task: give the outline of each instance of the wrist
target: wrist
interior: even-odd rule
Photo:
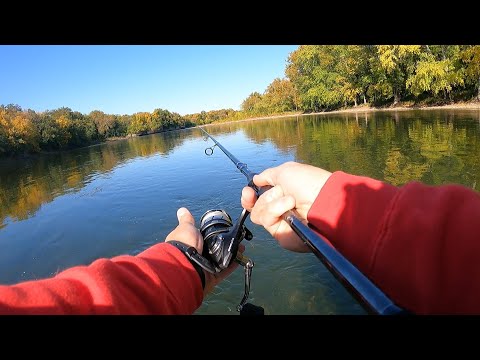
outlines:
[[[190,255],[192,252],[197,253],[196,249],[193,247],[184,243],[174,240],[173,240],[166,242],[180,250],[193,266],[200,278],[202,286],[202,289],[205,289],[206,280],[205,275],[205,273],[202,267],[192,259],[191,255]]]

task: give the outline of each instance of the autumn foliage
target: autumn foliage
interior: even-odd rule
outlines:
[[[139,113],[131,115],[111,115],[98,111],[94,111],[87,115],[65,108],[39,113],[29,110],[23,110],[19,105],[1,105],[0,110],[0,155],[7,154],[27,153],[65,149],[83,146],[113,137],[120,137],[130,135],[139,135],[190,126],[194,125],[179,114],[156,108],[153,113]]]
[[[211,110],[183,116],[159,108],[151,112],[141,112],[131,115],[111,115],[96,110],[87,115],[65,108],[39,113],[29,110],[23,110],[17,105],[0,106],[0,155],[5,154],[64,149],[84,145],[114,137],[145,134],[202,124],[293,112],[314,112],[327,111],[361,104],[382,105],[395,105],[403,100],[413,103],[438,104],[460,100],[480,99],[480,45],[305,45],[298,48],[289,55],[285,71],[286,78],[275,78],[263,93],[253,92],[242,102],[240,111],[232,109]]]

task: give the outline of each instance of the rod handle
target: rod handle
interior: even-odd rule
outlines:
[[[273,187],[269,185],[267,185],[259,188],[258,187],[257,196],[258,197],[259,197],[264,193]]]

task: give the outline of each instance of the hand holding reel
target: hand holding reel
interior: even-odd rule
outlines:
[[[263,314],[263,309],[250,304],[246,304],[249,295],[251,279],[252,269],[254,265],[253,261],[238,251],[239,245],[243,239],[250,240],[253,238],[253,234],[243,225],[249,213],[245,208],[234,225],[229,214],[224,210],[216,210],[209,210],[203,214],[200,220],[200,232],[204,239],[204,248],[201,261],[196,261],[203,269],[213,274],[218,273],[229,267],[233,260],[244,266],[245,276],[245,285],[243,298],[237,308],[241,315],[245,315],[255,313],[259,313]]]

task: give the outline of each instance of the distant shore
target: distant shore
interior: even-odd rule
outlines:
[[[368,105],[361,105],[354,107],[344,109],[329,111],[307,113],[299,112],[295,112],[284,114],[255,117],[238,120],[233,120],[222,122],[217,122],[206,124],[200,126],[212,126],[222,124],[227,124],[247,121],[262,120],[266,119],[290,117],[296,116],[319,115],[343,113],[368,113],[382,111],[397,111],[420,110],[439,110],[446,109],[469,110],[480,110],[480,101],[471,101],[469,102],[459,102],[451,104],[439,105],[432,106],[404,105],[385,107],[371,107]]]
[[[223,124],[227,124],[250,121],[299,116],[319,115],[345,113],[368,113],[382,111],[397,111],[420,110],[441,110],[445,109],[468,110],[476,110],[480,111],[480,101],[470,101],[468,102],[459,102],[451,104],[428,106],[409,105],[401,104],[397,106],[381,107],[371,107],[368,105],[361,105],[354,107],[332,111],[316,112],[312,113],[294,112],[272,115],[255,117],[238,120],[233,120],[221,122],[216,122],[203,125],[199,125],[191,127],[190,128],[194,128],[200,126],[213,126]],[[24,158],[29,158],[41,154],[50,154],[73,150],[78,148],[73,148],[69,149],[48,151],[41,151],[40,153],[26,154],[17,154],[8,156],[0,157],[0,160]],[[137,136],[133,135],[126,135],[126,136],[107,138],[105,142],[124,140]],[[97,146],[103,143],[103,141],[97,141],[88,145],[79,147],[80,148],[84,147]],[[185,130],[189,128],[184,129],[170,129],[159,132],[179,130]]]

